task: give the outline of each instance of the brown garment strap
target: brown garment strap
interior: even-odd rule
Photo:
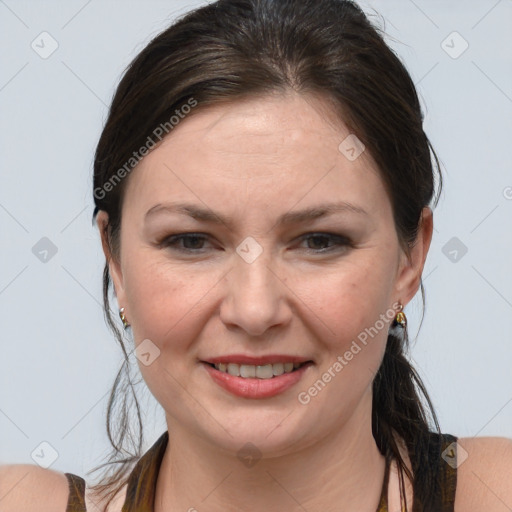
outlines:
[[[86,512],[85,497],[85,488],[86,484],[84,479],[76,475],[69,473],[64,473],[68,480],[69,490],[69,494],[66,512]]]
[[[429,504],[420,504],[417,491],[413,493],[413,512],[454,512],[455,499],[457,479],[457,437],[449,434],[443,434],[431,433],[430,440],[428,464],[434,466],[436,476],[435,481],[429,491]],[[380,501],[377,512],[388,512],[388,501],[387,492],[389,477],[389,463],[387,462],[386,469]]]
[[[441,456],[439,460],[440,469],[439,474],[440,499],[441,505],[440,512],[454,512],[457,477],[457,437],[449,434],[444,434],[442,437]]]
[[[419,490],[414,489],[413,508],[413,512],[454,512],[455,498],[457,479],[457,437],[450,434],[439,434],[432,431],[430,435],[429,451],[428,458],[422,462],[433,468],[435,476],[429,487],[428,495],[424,497],[425,503],[421,503],[419,497]],[[415,462],[421,464],[420,460]]]
[[[168,431],[165,431],[152,446],[139,460],[132,471],[128,480],[125,501],[121,512],[153,512],[157,480],[160,467],[169,438]]]
[[[376,512],[388,512],[388,500],[387,498],[389,482],[390,465],[390,461],[386,459],[385,472],[381,492],[381,494],[378,507]]]

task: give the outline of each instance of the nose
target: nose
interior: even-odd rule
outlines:
[[[239,327],[252,337],[262,336],[268,330],[273,327],[286,325],[291,319],[291,311],[287,301],[289,291],[285,284],[286,278],[273,262],[264,251],[251,263],[236,255],[233,269],[225,277],[225,296],[220,309],[220,318],[226,325]]]

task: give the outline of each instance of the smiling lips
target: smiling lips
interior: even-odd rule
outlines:
[[[284,391],[299,381],[308,367],[313,365],[313,361],[293,356],[268,356],[256,358],[250,356],[236,355],[223,356],[202,361],[207,371],[214,381],[226,390],[237,396],[254,399],[271,397]]]
[[[219,371],[226,373],[233,376],[244,378],[249,378],[268,379],[279,376],[285,373],[291,373],[309,360],[289,355],[271,355],[256,357],[239,354],[234,354],[207,359],[205,362],[213,366]]]
[[[299,368],[303,363],[285,362],[287,363],[278,363],[262,365],[252,365],[232,363],[218,363],[213,366],[220,371],[235,376],[245,378],[249,378],[268,379],[279,376],[285,373],[290,373],[295,369]]]

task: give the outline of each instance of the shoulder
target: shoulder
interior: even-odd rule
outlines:
[[[0,509],[4,512],[52,512],[65,511],[69,495],[69,488],[67,479],[64,473],[49,469],[44,469],[36,465],[20,464],[0,466]]]
[[[458,438],[457,443],[457,483],[455,505],[455,512],[469,512],[485,510],[489,512],[506,512],[512,510],[512,439],[501,437],[475,437],[473,438]]]

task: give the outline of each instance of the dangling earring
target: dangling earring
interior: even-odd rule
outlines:
[[[403,306],[400,302],[399,305],[399,311],[396,315],[393,321],[392,327],[400,326],[402,329],[406,327],[407,323],[407,320],[404,312],[403,311]]]
[[[124,307],[119,309],[119,315],[123,323],[125,329],[127,329],[128,328],[130,324],[127,321],[124,313],[125,309]]]

